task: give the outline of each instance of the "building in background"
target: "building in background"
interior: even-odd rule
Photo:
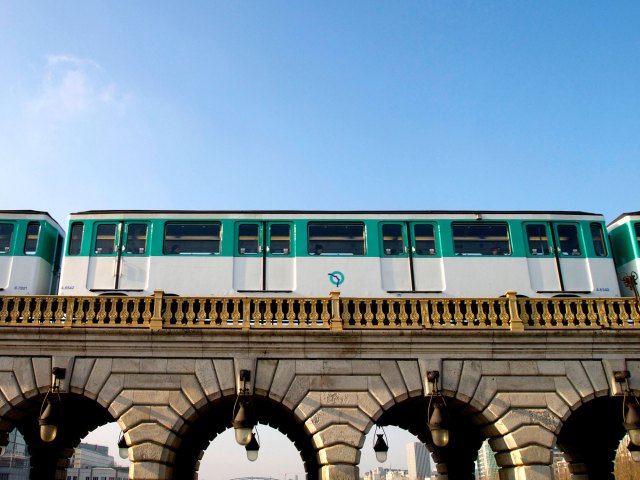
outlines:
[[[419,442],[415,442],[406,444],[407,463],[409,480],[425,480],[425,478],[430,478],[432,469],[431,464],[431,457],[429,452],[424,444]]]
[[[0,455],[0,479],[5,480],[28,480],[30,468],[30,456],[25,442],[23,437],[16,428],[9,433],[7,446],[3,455]]]
[[[495,459],[495,455],[487,440],[485,440],[482,445],[478,453],[476,480],[499,480],[498,467]]]
[[[120,467],[115,465],[113,457],[108,454],[108,447],[99,445],[80,443],[70,460],[70,466],[67,470],[67,480],[128,480],[128,467]]]

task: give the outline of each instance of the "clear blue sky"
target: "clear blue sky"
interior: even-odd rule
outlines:
[[[603,213],[609,222],[622,212],[640,209],[636,196],[640,148],[640,1],[366,1],[203,1],[181,2],[51,1],[5,0],[0,2],[0,209],[35,209],[48,211],[64,225],[67,213],[89,209],[459,209],[583,210]]]

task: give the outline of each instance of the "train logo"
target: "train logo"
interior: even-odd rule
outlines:
[[[332,284],[338,287],[344,282],[344,274],[339,271],[335,271],[328,274],[328,275]]]

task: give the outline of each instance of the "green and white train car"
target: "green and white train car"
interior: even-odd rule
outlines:
[[[58,223],[45,212],[25,210],[23,211],[0,211],[0,295],[35,295],[56,293],[58,282],[60,261],[62,250],[64,233]]]
[[[301,212],[275,211],[253,212],[183,211],[88,211],[71,214],[59,291],[63,295],[97,295],[102,294],[151,295],[155,289],[182,296],[286,295],[291,296],[326,296],[330,290],[338,288],[344,296],[360,297],[419,296],[496,297],[512,289],[523,296],[619,296],[619,288],[602,215],[578,212],[448,212],[444,211],[406,212]]]
[[[621,292],[623,296],[633,296],[635,292],[629,287],[624,285],[624,276],[635,274],[637,276],[640,272],[640,212],[630,212],[621,215],[608,225],[609,236],[612,244]]]

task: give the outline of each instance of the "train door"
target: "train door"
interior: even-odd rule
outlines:
[[[532,287],[537,293],[589,293],[592,289],[590,274],[579,223],[565,222],[532,222],[525,224],[525,229],[527,245],[527,259]]]
[[[437,232],[435,223],[417,222],[386,222],[381,224],[382,249],[381,254],[381,270],[383,289],[389,292],[442,292],[444,288],[444,273],[442,257],[438,249]]]
[[[0,223],[0,291],[6,290],[9,286],[9,281],[11,273],[13,258],[11,254],[12,241],[14,233],[14,223],[4,223]]]
[[[146,287],[149,265],[148,238],[149,225],[144,222],[101,222],[95,224],[89,264],[87,286],[91,291],[112,290],[127,290],[131,291],[142,290]]]
[[[293,252],[293,228],[290,222],[242,222],[237,224],[235,234],[236,242],[234,256],[234,287],[237,292],[258,292],[262,291],[279,292],[290,292],[294,290],[294,281],[295,263]]]

